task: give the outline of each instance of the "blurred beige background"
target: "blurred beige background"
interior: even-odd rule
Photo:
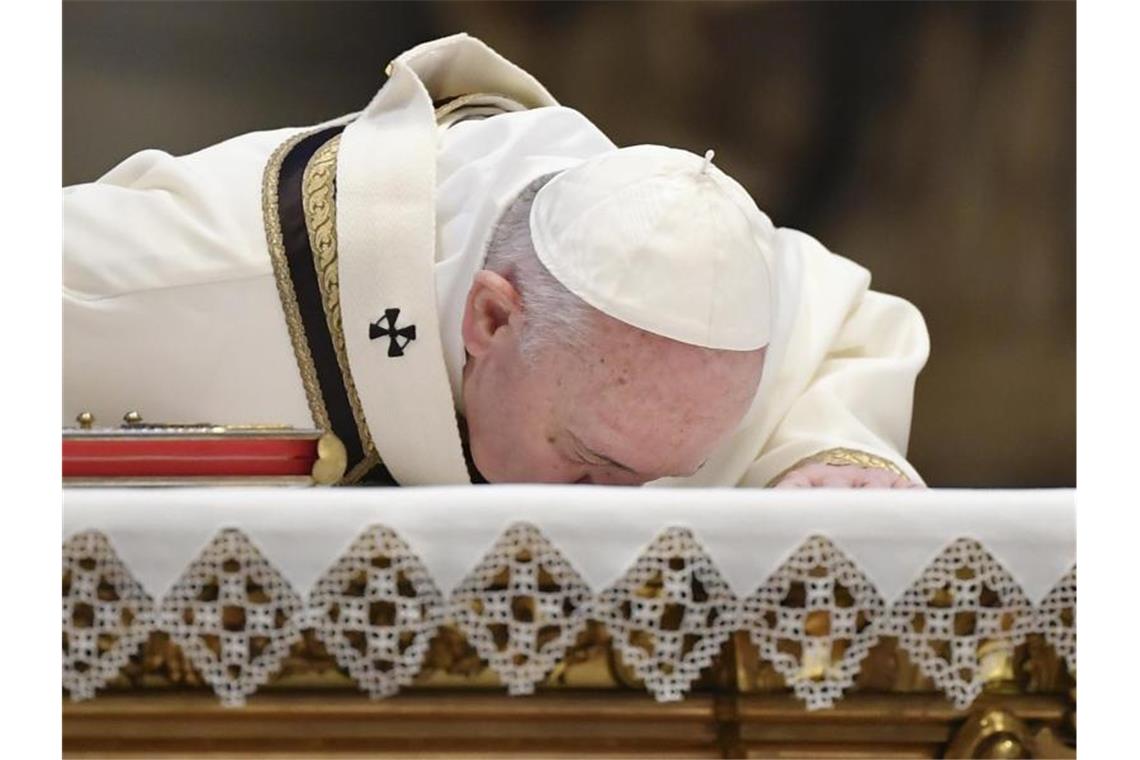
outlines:
[[[481,3],[65,2],[63,9],[63,183],[92,181],[132,152],[151,146],[180,154],[249,130],[315,122],[361,108],[381,84],[386,61],[418,42],[458,31],[474,34],[540,78],[560,101],[584,112],[619,144],[662,143],[699,151],[715,147],[718,164],[744,184],[777,225],[799,228],[873,271],[873,287],[908,298],[922,309],[930,329],[933,355],[918,383],[910,459],[937,486],[1058,486],[1075,484],[1075,5],[1070,3]]]

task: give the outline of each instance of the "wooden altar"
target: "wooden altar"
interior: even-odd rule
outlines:
[[[1011,652],[999,651],[990,656],[985,691],[968,710],[958,710],[887,640],[873,648],[851,693],[828,710],[809,711],[787,691],[780,676],[760,660],[746,635],[737,634],[683,702],[658,703],[647,695],[610,647],[605,631],[593,625],[533,697],[510,697],[454,628],[444,629],[432,643],[428,664],[413,687],[390,699],[371,701],[336,666],[311,635],[293,649],[280,675],[238,710],[222,707],[168,640],[157,634],[108,691],[92,702],[64,705],[64,751],[68,757],[147,756],[206,754],[286,756],[483,756],[500,753],[530,756],[1000,758],[1075,757],[1075,683],[1051,648],[1036,636]]]

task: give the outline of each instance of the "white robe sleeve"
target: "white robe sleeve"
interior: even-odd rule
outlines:
[[[63,189],[64,244],[63,261],[63,413],[65,425],[81,411],[93,412],[99,425],[116,425],[125,412],[135,410],[154,422],[192,422],[312,425],[289,341],[267,251],[261,205],[262,172],[272,150],[296,130],[287,129],[245,135],[179,158],[154,149],[133,155],[97,181]]]
[[[792,404],[741,481],[742,486],[763,487],[800,461],[831,449],[849,449],[884,459],[896,466],[914,482],[923,482],[914,467],[905,459],[909,437],[915,381],[929,355],[929,339],[924,320],[916,307],[901,298],[867,289],[843,323],[806,388]]]

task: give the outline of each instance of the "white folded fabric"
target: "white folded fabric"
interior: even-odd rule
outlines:
[[[511,524],[524,521],[536,525],[597,593],[613,584],[635,561],[654,537],[673,525],[690,528],[738,597],[747,597],[807,538],[819,534],[831,540],[863,571],[888,603],[900,595],[946,545],[961,537],[974,538],[1006,568],[1035,605],[1075,563],[1074,490],[877,490],[633,489],[581,486],[503,486],[389,489],[191,488],[179,489],[67,489],[64,493],[63,537],[87,530],[102,531],[133,575],[153,598],[160,598],[212,537],[225,527],[243,530],[299,594],[306,595],[314,582],[369,525],[380,524],[394,530],[418,554],[442,593],[449,594]]]

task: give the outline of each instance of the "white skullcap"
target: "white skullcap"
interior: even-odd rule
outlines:
[[[766,258],[774,233],[772,225],[740,185],[711,164],[711,152],[705,159],[687,151],[643,144],[607,152],[560,173],[540,189],[533,204],[529,222],[536,253],[548,270],[570,291],[609,316],[652,333],[689,344],[726,350],[754,350],[770,342],[770,279]]]

